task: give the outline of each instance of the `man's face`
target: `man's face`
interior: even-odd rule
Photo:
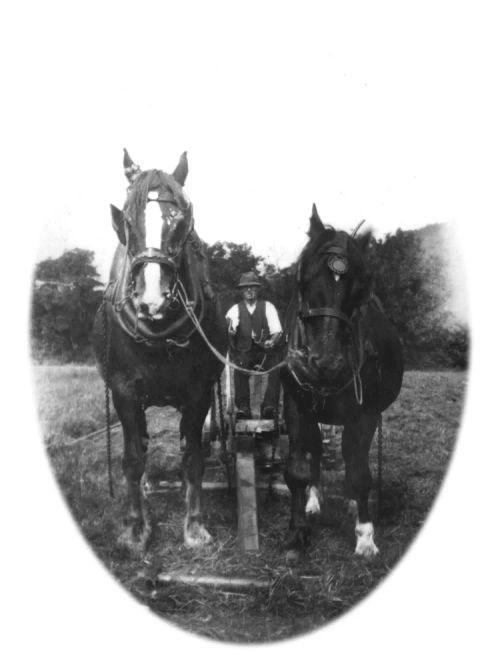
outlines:
[[[255,302],[257,298],[259,288],[255,286],[247,286],[243,288],[242,289],[243,298],[246,302],[251,303]]]

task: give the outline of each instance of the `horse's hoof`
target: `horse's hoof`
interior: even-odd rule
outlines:
[[[134,557],[141,557],[146,549],[146,546],[151,535],[151,525],[147,522],[141,522],[141,524],[134,522],[123,529],[118,538],[118,545],[128,550]]]
[[[312,485],[307,488],[307,501],[306,505],[305,510],[306,515],[316,515],[320,514],[321,510],[320,499],[320,494],[319,490],[316,486]]]
[[[355,530],[356,538],[356,542],[355,555],[369,560],[374,558],[379,552],[379,551],[374,541],[374,532],[373,525],[370,521],[366,523],[357,523]]]
[[[210,534],[203,525],[196,522],[190,523],[190,526],[187,521],[184,528],[184,542],[187,548],[198,549],[204,547],[212,542],[212,538]]]
[[[284,549],[286,553],[295,553],[299,554],[299,558],[305,552],[308,545],[310,532],[307,527],[301,527],[303,528],[292,529],[284,543]]]

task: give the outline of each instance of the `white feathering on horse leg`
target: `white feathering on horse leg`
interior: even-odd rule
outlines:
[[[186,546],[190,548],[197,549],[202,547],[212,542],[212,537],[202,524],[194,523],[189,526],[189,517],[186,517],[184,524],[184,541]]]
[[[312,485],[307,488],[308,501],[307,501],[305,510],[306,514],[319,514],[321,510],[320,499],[320,495],[319,491],[317,487]]]
[[[184,524],[184,542],[187,547],[196,549],[204,546],[212,542],[212,538],[210,534],[205,528],[201,522],[197,519],[192,520],[193,516],[200,516],[201,511],[199,495],[197,497],[195,487],[192,483],[188,482],[186,488],[186,504],[188,509]]]
[[[374,530],[372,522],[360,523],[356,521],[355,533],[357,541],[356,542],[355,554],[367,558],[371,558],[377,555],[379,551],[374,541]]]

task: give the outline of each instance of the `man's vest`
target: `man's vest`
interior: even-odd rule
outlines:
[[[239,322],[236,333],[235,344],[236,349],[242,351],[250,351],[252,344],[252,338],[259,342],[267,339],[270,334],[266,316],[266,301],[257,301],[255,311],[251,315],[244,302],[238,303],[239,317]]]

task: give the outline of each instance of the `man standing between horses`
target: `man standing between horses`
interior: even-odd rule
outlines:
[[[282,329],[278,313],[272,302],[258,299],[258,292],[261,286],[256,274],[252,272],[242,274],[238,287],[241,291],[242,299],[230,308],[226,315],[229,327],[231,360],[243,369],[251,369],[266,370],[276,365],[279,361],[276,345],[281,339]],[[261,417],[265,419],[274,419],[277,415],[280,390],[279,369],[268,374],[268,382],[261,408]],[[235,370],[234,378],[237,418],[251,419],[249,380],[249,375]]]

